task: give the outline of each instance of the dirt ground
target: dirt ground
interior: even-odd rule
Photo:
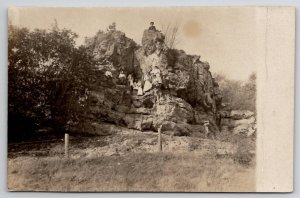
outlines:
[[[138,191],[191,192],[208,192],[212,191],[225,192],[239,191],[244,192],[255,191],[255,138],[236,136],[224,133],[218,136],[215,140],[196,137],[174,137],[163,135],[163,151],[159,153],[157,143],[157,133],[149,132],[142,132],[126,129],[122,129],[113,135],[107,136],[92,136],[80,137],[76,135],[70,135],[70,159],[64,159],[64,143],[62,139],[44,143],[40,142],[28,144],[9,144],[8,163],[8,187],[10,191],[82,191],[86,192],[103,191]]]

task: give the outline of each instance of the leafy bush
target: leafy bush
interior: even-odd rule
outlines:
[[[252,142],[249,138],[243,137],[239,137],[239,141],[237,142],[238,146],[236,152],[233,153],[232,158],[235,162],[243,166],[247,166],[246,167],[251,165],[251,163],[253,163],[255,155],[249,151],[252,150],[253,150],[253,140]]]

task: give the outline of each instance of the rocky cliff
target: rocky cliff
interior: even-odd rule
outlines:
[[[150,130],[155,131],[160,127],[163,133],[175,135],[192,135],[205,133],[203,123],[209,121],[209,130],[215,133],[219,131],[217,124],[219,119],[219,115],[218,110],[221,103],[222,97],[218,88],[218,84],[212,77],[209,63],[200,61],[200,56],[186,54],[183,50],[169,49],[164,42],[165,37],[160,31],[154,30],[144,30],[142,41],[142,46],[138,46],[132,39],[127,38],[125,34],[112,28],[106,32],[99,31],[96,36],[87,40],[87,46],[93,54],[98,63],[95,70],[98,76],[91,89],[87,91],[86,105],[87,109],[83,116],[85,121],[81,125],[81,131],[101,134],[110,133],[110,130],[104,127],[103,123],[110,123],[144,131]]]

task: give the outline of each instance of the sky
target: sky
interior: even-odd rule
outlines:
[[[98,30],[106,30],[109,24],[115,22],[118,30],[125,32],[126,36],[140,44],[141,42],[143,31],[148,28],[151,21],[155,23],[156,28],[160,30],[164,26],[168,24],[179,24],[178,38],[179,42],[176,47],[194,55],[200,55],[202,61],[209,61],[212,73],[222,74],[233,80],[247,80],[250,74],[256,71],[256,52],[257,44],[256,35],[258,34],[256,30],[257,19],[255,13],[256,9],[252,7],[194,7],[136,8],[47,8],[27,7],[25,8],[11,8],[9,12],[9,19],[12,24],[28,28],[32,30],[36,28],[43,29],[51,28],[56,18],[59,28],[67,28],[77,33],[79,37],[76,41],[78,45],[83,44],[84,38],[94,36]]]

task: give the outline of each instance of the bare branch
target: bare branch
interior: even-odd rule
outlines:
[[[179,36],[179,26],[180,26],[179,22],[177,22],[174,24],[170,23],[162,25],[162,31],[165,35],[165,42],[167,46],[171,49],[175,48],[179,41],[177,41]]]

